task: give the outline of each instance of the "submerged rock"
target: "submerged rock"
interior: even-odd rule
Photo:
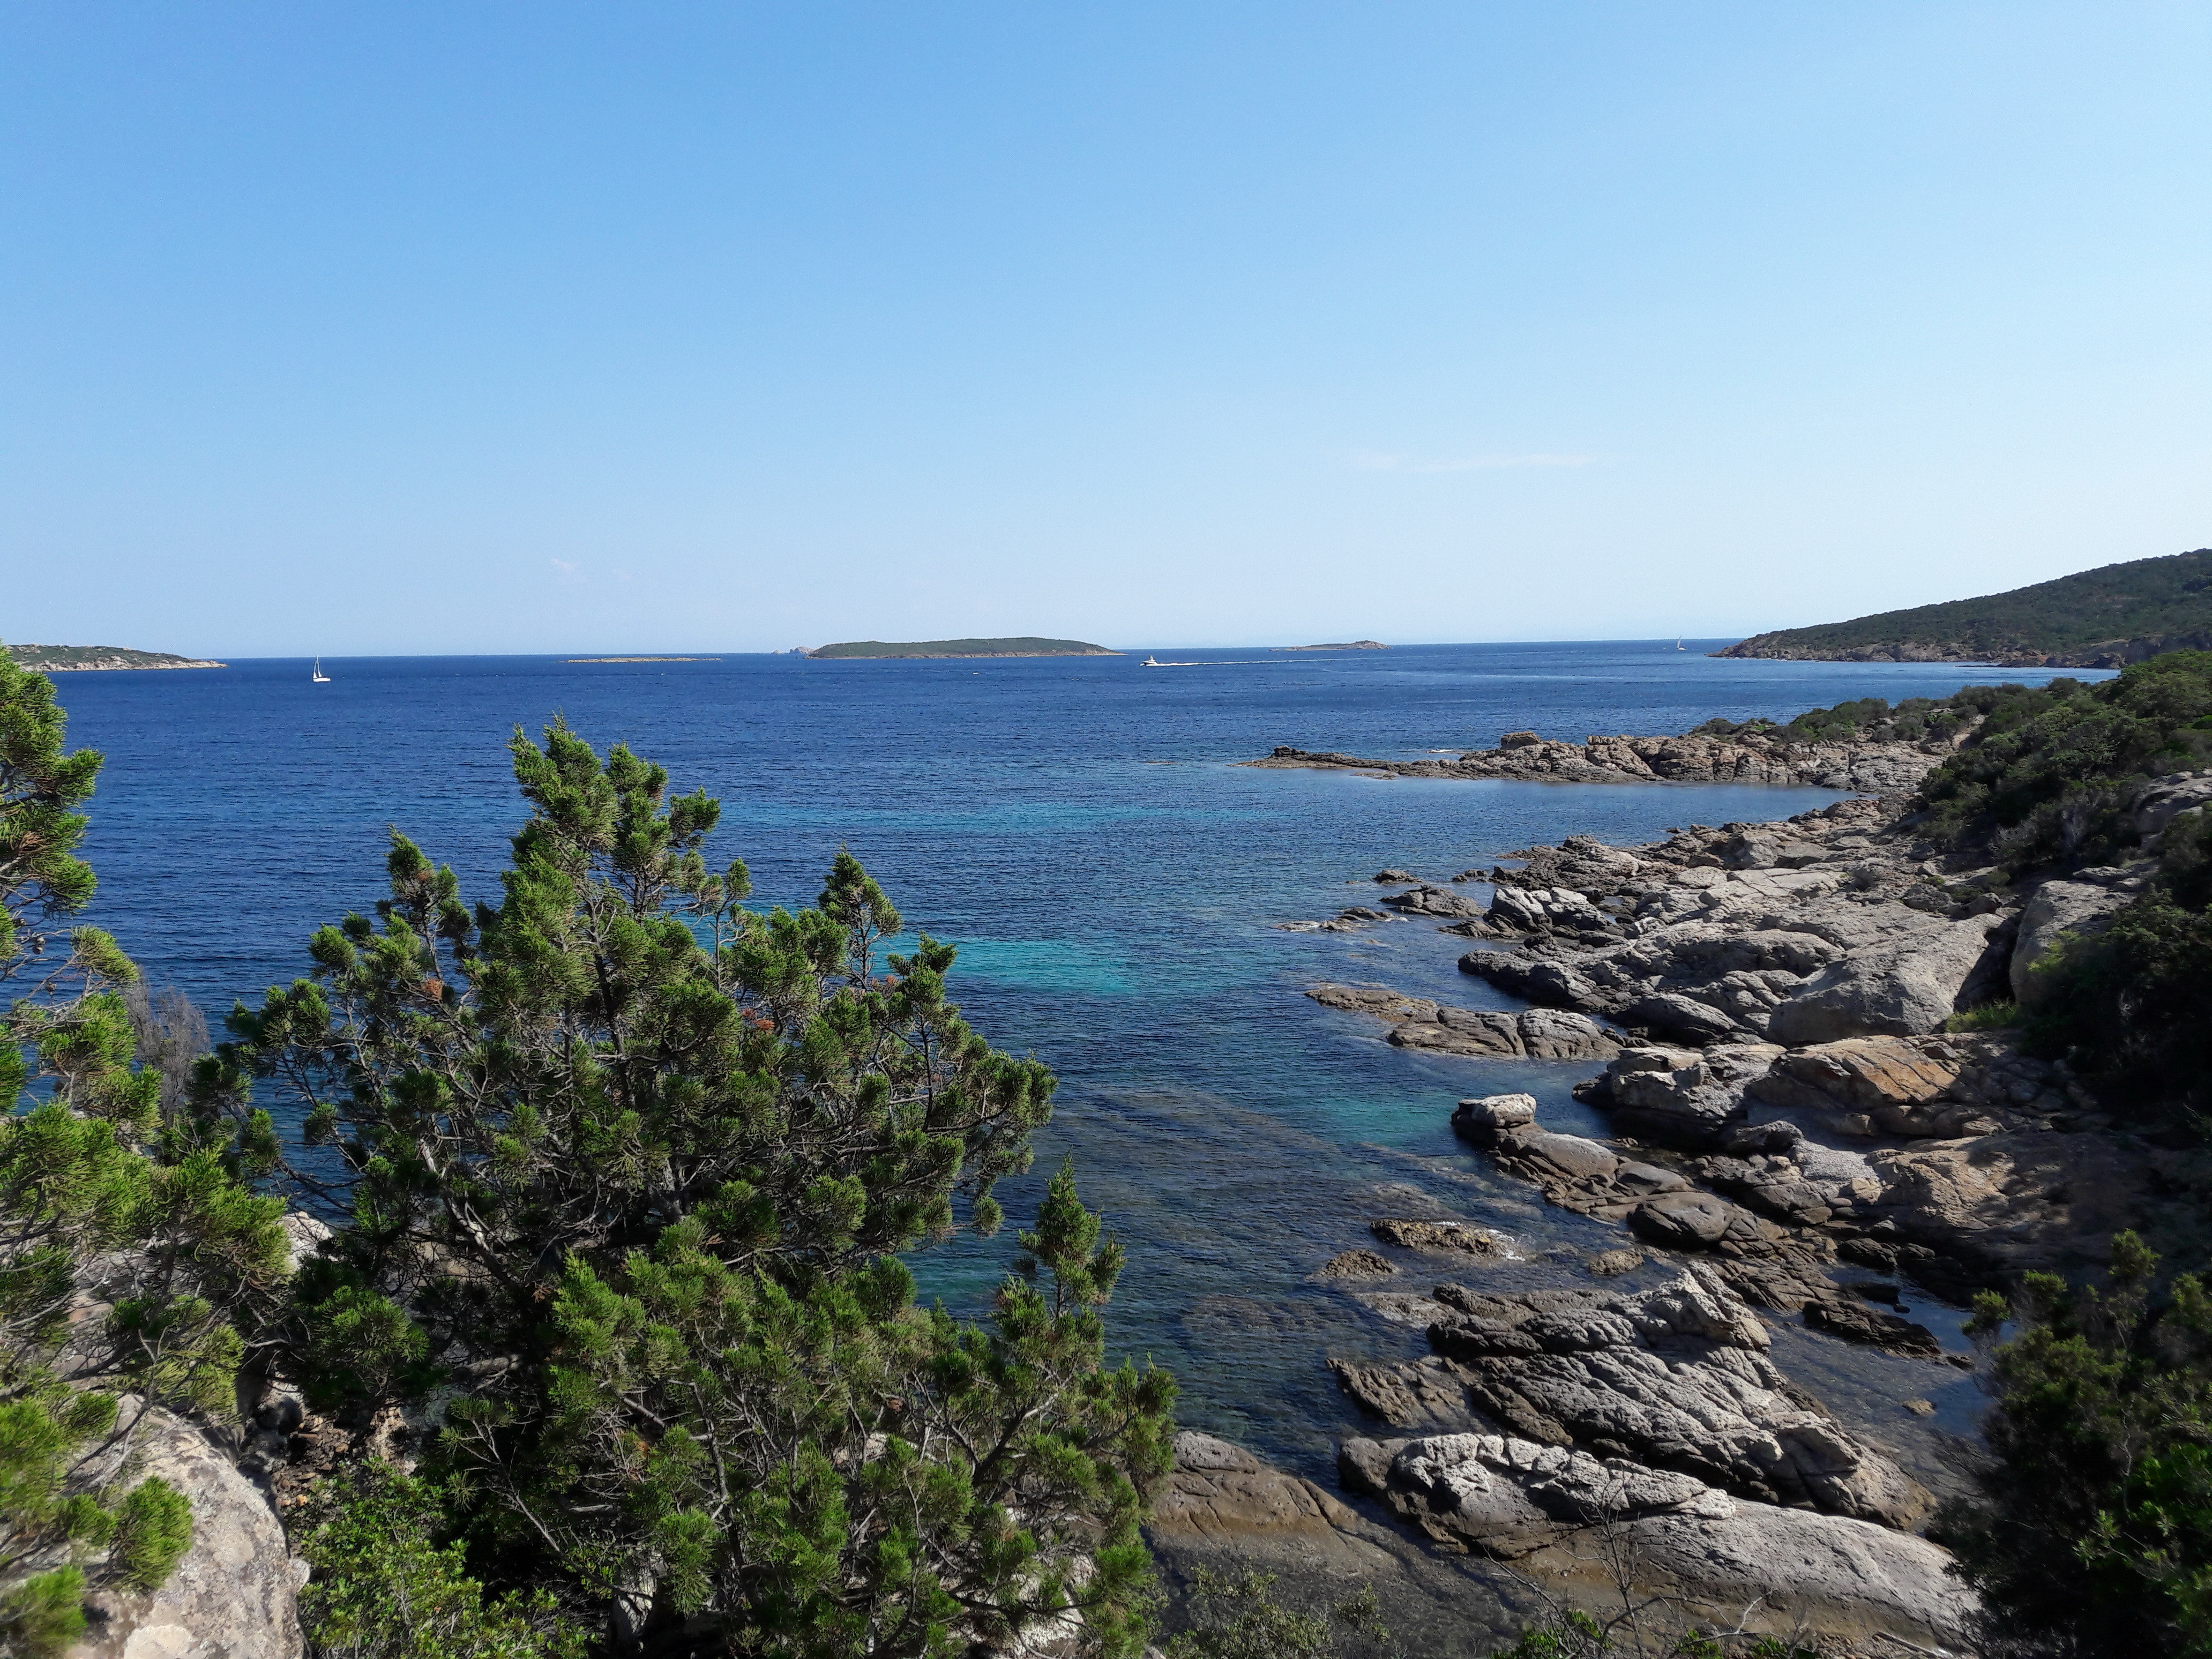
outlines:
[[[1370,1222],[1370,1230],[1379,1241],[1402,1249],[1466,1255],[1492,1256],[1504,1253],[1505,1242],[1490,1230],[1453,1220],[1384,1218]],[[1357,1252],[1362,1256],[1372,1256],[1370,1252]],[[1395,1271],[1386,1261],[1385,1270]]]
[[[1384,1020],[1392,1027],[1387,1040],[1395,1046],[1463,1055],[1561,1060],[1607,1060],[1620,1051],[1617,1041],[1587,1016],[1542,1008],[1511,1012],[1458,1008],[1376,986],[1323,983],[1309,988],[1306,995],[1324,1006],[1358,1012]]]
[[[1383,898],[1384,905],[1408,914],[1457,920],[1481,915],[1483,910],[1467,897],[1447,888],[1422,884]]]
[[[1341,1252],[1332,1257],[1316,1271],[1315,1277],[1322,1279],[1378,1277],[1394,1274],[1399,1271],[1395,1264],[1374,1251],[1355,1249]]]

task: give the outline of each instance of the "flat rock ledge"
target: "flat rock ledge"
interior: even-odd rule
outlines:
[[[1394,1364],[1331,1359],[1340,1389],[1364,1412],[1395,1427],[1492,1433],[1686,1477],[1751,1501],[1808,1507],[1905,1530],[1921,1523],[1933,1506],[1930,1496],[1887,1458],[1841,1428],[1770,1359],[1767,1328],[1716,1272],[1693,1265],[1670,1284],[1631,1295],[1584,1288],[1490,1295],[1450,1283],[1435,1288],[1436,1316],[1427,1328],[1431,1356]]]
[[[1217,1437],[1186,1430],[1176,1438],[1176,1467],[1157,1498],[1147,1534],[1171,1583],[1186,1582],[1195,1567],[1259,1566],[1279,1573],[1278,1593],[1317,1602],[1373,1585],[1392,1632],[1414,1652],[1486,1652],[1551,1606],[1617,1607],[1616,1563],[1627,1568],[1640,1592],[1663,1595],[1687,1616],[1734,1623],[1751,1606],[1750,1629],[1812,1632],[1832,1645],[1888,1634],[1924,1646],[1963,1647],[1975,1603],[1946,1571],[1948,1554],[1926,1540],[1858,1521],[1745,1501],[1689,1477],[1651,1471],[1493,1433],[1346,1441],[1340,1453],[1339,1480],[1352,1502]],[[1368,1504],[1400,1524],[1384,1525],[1354,1504]]]
[[[1581,1015],[1546,1008],[1530,1008],[1517,1012],[1459,1008],[1378,987],[1323,983],[1310,988],[1306,994],[1322,1006],[1369,1015],[1384,1021],[1389,1027],[1386,1040],[1395,1046],[1419,1050],[1482,1057],[1558,1060],[1606,1060],[1620,1053],[1620,1043],[1594,1020]]]
[[[1726,737],[1691,734],[1672,737],[1591,736],[1581,743],[1543,738],[1533,732],[1505,733],[1496,748],[1466,750],[1453,759],[1378,760],[1279,744],[1266,757],[1241,764],[1258,768],[1352,770],[1374,775],[1598,783],[1733,782],[1808,786],[1875,792],[1910,789],[1952,752],[1958,738],[1925,744],[1847,742],[1797,744],[1753,733]]]

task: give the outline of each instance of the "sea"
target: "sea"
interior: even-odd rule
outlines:
[[[1362,1430],[1324,1361],[1421,1353],[1422,1334],[1380,1320],[1347,1285],[1313,1275],[1384,1216],[1464,1217],[1514,1237],[1517,1259],[1480,1269],[1489,1288],[1588,1283],[1584,1259],[1624,1241],[1607,1225],[1553,1210],[1455,1140],[1447,1121],[1461,1097],[1526,1090],[1553,1128],[1603,1132],[1569,1091],[1595,1066],[1424,1056],[1389,1047],[1377,1023],[1314,1004],[1303,992],[1317,981],[1369,982],[1478,1008],[1510,1003],[1455,965],[1465,942],[1410,921],[1337,934],[1282,930],[1376,897],[1374,873],[1396,866],[1438,881],[1577,832],[1632,845],[1678,825],[1776,819],[1837,799],[1814,788],[1431,781],[1239,766],[1279,744],[1403,758],[1490,745],[1515,729],[1559,738],[1680,732],[1713,716],[1784,718],[1850,698],[1929,696],[2044,673],[1945,665],[1802,663],[1711,658],[1714,641],[1401,646],[1378,651],[1158,650],[1104,658],[839,661],[740,653],[678,661],[597,661],[543,656],[337,659],[240,661],[221,670],[58,675],[71,742],[105,754],[88,847],[100,881],[90,918],[112,930],[155,983],[185,990],[211,1020],[307,972],[309,934],[381,896],[387,826],[397,826],[461,876],[465,897],[497,900],[497,876],[523,815],[504,745],[561,716],[601,750],[621,741],[722,803],[709,863],[745,859],[757,907],[810,903],[841,847],[859,855],[916,929],[956,944],[955,997],[994,1044],[1048,1061],[1060,1084],[1033,1172],[1000,1188],[1018,1224],[1064,1158],[1128,1254],[1109,1316],[1113,1352],[1175,1371],[1180,1419],[1327,1482],[1338,1437]],[[1983,1403],[1961,1370],[1855,1349],[1782,1320],[1775,1352],[1795,1376],[1941,1490]],[[1010,1229],[992,1241],[963,1238],[915,1261],[926,1293],[978,1316],[1017,1248]],[[1907,1305],[1959,1347],[1959,1315],[1912,1292]],[[1450,1272],[1413,1263],[1391,1285],[1416,1290]]]

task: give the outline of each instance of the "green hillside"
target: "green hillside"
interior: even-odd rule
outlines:
[[[210,660],[188,659],[174,654],[113,647],[75,647],[27,643],[0,646],[0,652],[19,667],[46,673],[93,670],[222,667],[226,665]]]
[[[2173,649],[2212,647],[2212,548],[2115,564],[1999,594],[1869,616],[1846,622],[1762,634],[1714,654],[1723,656],[1832,660],[1975,660],[2019,665],[2117,667]]]
[[[1000,638],[979,638],[908,642],[853,641],[825,645],[807,653],[811,658],[984,658],[1121,655],[1101,646],[1077,641],[1021,636]]]

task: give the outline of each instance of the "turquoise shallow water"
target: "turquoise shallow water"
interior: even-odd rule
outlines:
[[[1567,1091],[1591,1067],[1426,1059],[1389,1048],[1370,1023],[1313,1006],[1300,989],[1317,979],[1367,980],[1480,1006],[1500,1000],[1455,969],[1457,941],[1413,923],[1347,935],[1286,934],[1274,923],[1326,915],[1375,891],[1366,876],[1391,865],[1438,878],[1578,830],[1627,843],[1680,823],[1776,817],[1834,798],[1816,790],[1461,783],[1236,768],[1280,742],[1385,757],[1486,744],[1510,728],[1562,736],[1680,730],[1712,714],[1783,716],[1852,696],[1929,695],[2012,674],[1929,665],[1738,662],[1633,643],[1417,647],[1337,655],[1177,653],[1218,665],[1148,673],[1133,657],[972,663],[824,662],[758,656],[686,664],[575,664],[545,659],[326,659],[331,684],[311,686],[304,659],[210,672],[61,676],[73,740],[107,752],[90,849],[103,879],[94,912],[159,981],[180,984],[214,1013],[301,971],[312,928],[379,896],[385,825],[397,823],[486,896],[520,814],[501,744],[558,712],[600,747],[623,739],[724,801],[715,852],[750,861],[760,903],[808,902],[841,843],[861,855],[915,925],[963,946],[954,981],[968,1012],[1000,1045],[1044,1057],[1063,1079],[1036,1172],[1003,1194],[1017,1218],[1064,1153],[1131,1249],[1112,1317],[1116,1344],[1177,1370],[1185,1418],[1318,1474],[1348,1416],[1321,1360],[1326,1353],[1416,1352],[1420,1344],[1308,1276],[1382,1213],[1463,1213],[1522,1236],[1530,1261],[1498,1270],[1501,1282],[1558,1283],[1569,1270],[1557,1255],[1613,1243],[1607,1229],[1546,1209],[1463,1152],[1446,1124],[1460,1095],[1527,1088],[1558,1127],[1598,1127]],[[1840,1406],[1927,1393],[1953,1432],[1972,1421],[1971,1384],[1799,1333],[1789,1338]],[[978,1308],[1012,1246],[969,1242],[918,1263],[931,1291]]]

